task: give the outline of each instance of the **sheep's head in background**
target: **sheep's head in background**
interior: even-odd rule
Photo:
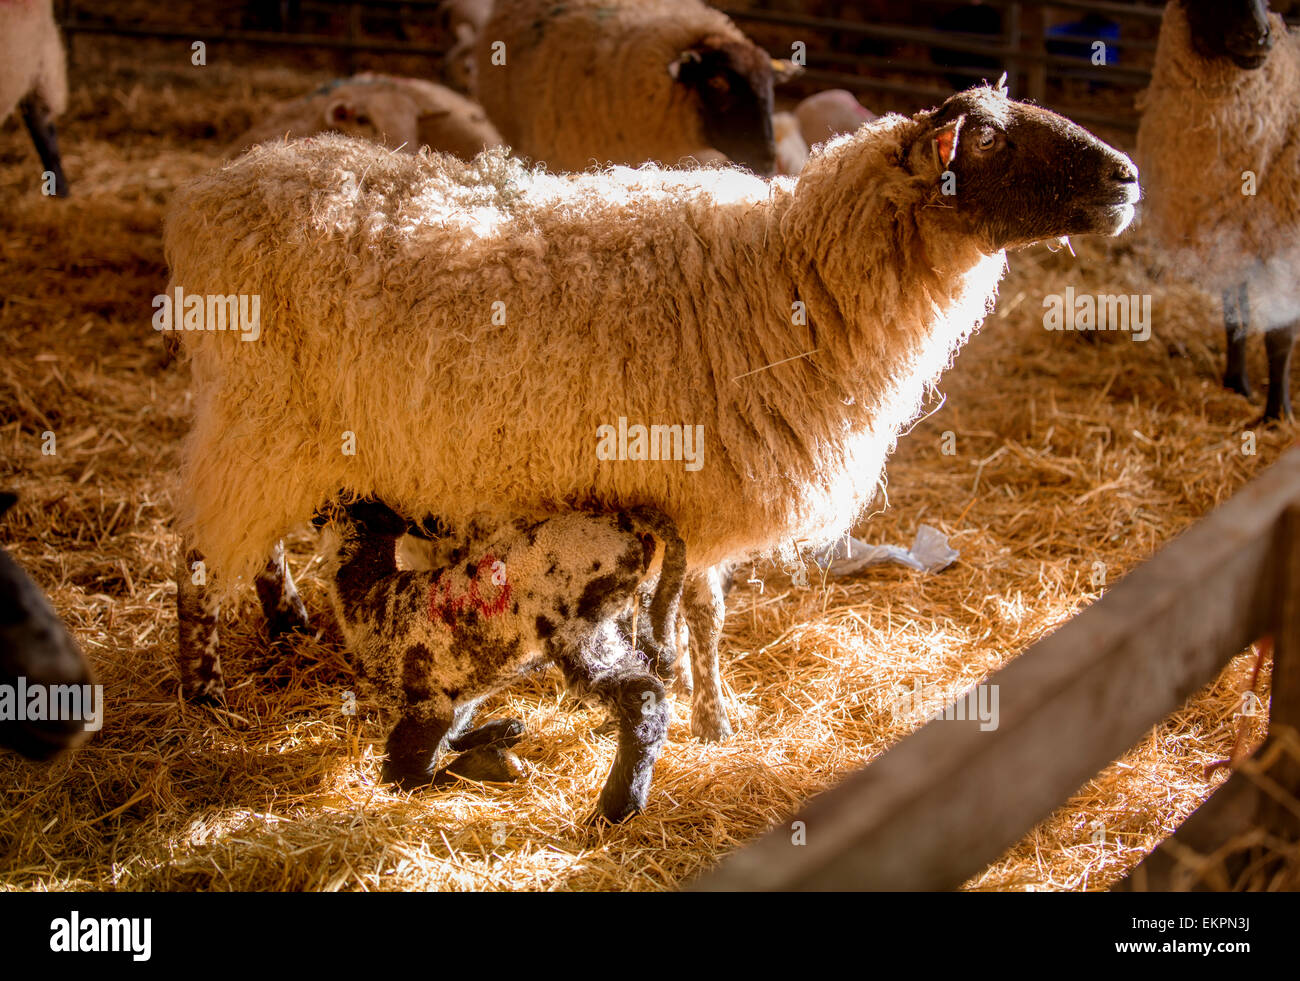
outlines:
[[[327,103],[322,126],[328,130],[390,146],[418,147],[420,143],[417,121],[420,110],[410,98],[399,92],[376,89],[372,91],[359,91],[358,86],[350,85]]]
[[[776,171],[776,155],[772,122],[774,99],[774,84],[778,77],[788,77],[795,70],[771,59],[760,47],[720,36],[707,36],[669,65],[669,73],[674,80],[694,93],[698,98],[702,131],[705,143],[762,176],[772,176]]]
[[[1274,44],[1273,32],[1270,27],[1267,0],[1181,0],[1189,25],[1193,47],[1198,54],[1207,59],[1228,58],[1241,69],[1252,70],[1262,66]]]
[[[968,219],[971,232],[985,237],[990,250],[1014,248],[1077,234],[1117,235],[1131,223],[1140,194],[1137,168],[1130,159],[1070,120],[1037,106],[1010,100],[1003,90],[984,86],[956,94],[930,113],[917,117],[928,124],[908,154],[911,171],[936,182],[936,204],[948,204]]]
[[[93,684],[90,672],[76,643],[41,590],[12,558],[0,547],[0,682],[16,699],[22,678],[27,686],[80,686]],[[79,720],[53,721],[20,721],[11,718],[0,721],[0,747],[10,748],[31,759],[44,760],[81,741],[86,735],[85,723]],[[10,508],[17,498],[12,494],[0,492],[0,517]]]

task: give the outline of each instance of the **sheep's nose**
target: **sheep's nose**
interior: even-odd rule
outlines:
[[[1226,47],[1232,53],[1246,57],[1251,57],[1267,54],[1273,46],[1275,41],[1274,35],[1269,26],[1267,24],[1251,29],[1245,29],[1230,36],[1226,41]]]
[[[1124,158],[1116,163],[1111,175],[1112,179],[1118,183],[1125,184],[1134,184],[1138,182],[1139,176],[1136,165],[1131,160]]]

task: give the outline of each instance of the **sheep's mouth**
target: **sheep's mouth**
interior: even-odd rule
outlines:
[[[1245,70],[1256,70],[1263,66],[1268,57],[1268,52],[1256,54],[1246,55],[1231,54],[1229,57],[1238,68]]]

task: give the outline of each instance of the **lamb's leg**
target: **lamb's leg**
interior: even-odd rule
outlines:
[[[580,695],[589,694],[601,702],[618,726],[618,748],[596,810],[589,820],[603,819],[617,823],[645,808],[654,766],[667,739],[669,712],[665,687],[613,628],[579,639],[563,626],[548,643],[553,659],[559,665],[568,684]]]
[[[689,636],[689,630],[683,610],[678,618],[677,631],[677,644],[678,658],[676,663],[677,675],[669,689],[678,697],[692,697],[694,690],[694,684],[690,657],[685,655],[690,649]]]
[[[1227,354],[1227,361],[1223,384],[1227,388],[1249,398],[1254,394],[1249,378],[1246,356],[1247,331],[1249,319],[1248,293],[1245,284],[1238,287],[1224,290],[1223,297]]]
[[[310,624],[307,611],[289,571],[283,541],[277,543],[270,559],[265,567],[256,577],[254,585],[262,607],[269,636],[273,639],[295,630],[308,631]]]
[[[55,181],[54,190],[55,196],[64,197],[68,196],[68,186],[62,170],[61,162],[52,115],[46,103],[39,95],[33,94],[23,100],[20,107],[22,116],[45,170],[52,173]]]
[[[718,647],[726,611],[720,571],[715,568],[688,578],[683,597],[683,607],[690,634],[691,661],[694,686],[691,726],[692,734],[706,741],[724,741],[732,735],[723,697],[718,659]]]
[[[177,571],[178,658],[184,696],[197,704],[218,704],[224,700],[224,682],[220,662],[218,643],[218,625],[219,603],[202,584],[202,555],[196,550],[187,547],[182,543]]]
[[[1265,335],[1269,372],[1269,384],[1266,406],[1263,421],[1283,420],[1294,423],[1289,387],[1292,352],[1299,323],[1291,324],[1268,330]]]

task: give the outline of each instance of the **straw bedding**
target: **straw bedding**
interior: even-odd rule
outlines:
[[[0,538],[48,591],[106,684],[106,726],[83,750],[43,767],[0,757],[0,887],[10,889],[666,889],[679,887],[854,768],[879,755],[916,724],[897,709],[919,677],[929,692],[956,695],[1097,598],[1093,563],[1103,562],[1111,584],[1276,458],[1296,436],[1290,429],[1259,432],[1257,455],[1242,455],[1242,432],[1259,410],[1219,388],[1220,314],[1207,296],[1190,286],[1151,282],[1148,261],[1131,243],[1079,243],[1080,258],[1038,250],[1013,255],[998,309],[940,384],[947,401],[903,439],[888,468],[888,504],[857,532],[870,541],[908,542],[920,521],[941,527],[963,554],[956,566],[931,578],[892,568],[801,590],[779,569],[744,570],[731,597],[721,659],[739,734],[726,746],[706,746],[689,739],[688,706],[679,702],[645,815],[599,834],[581,827],[607,770],[613,738],[592,733],[600,719],[569,701],[556,674],[543,674],[486,707],[486,717],[516,714],[529,729],[518,750],[529,772],[522,783],[402,796],[376,784],[384,725],[366,705],[354,720],[339,710],[355,679],[341,651],[308,535],[292,541],[292,565],[321,634],[270,650],[249,596],[223,630],[230,710],[195,710],[177,699],[171,481],[188,412],[184,373],[162,365],[162,344],[149,327],[150,299],[165,286],[159,223],[168,192],[215,162],[221,145],[250,124],[252,112],[322,80],[285,71],[164,70],[80,60],[61,130],[73,198],[49,202],[34,192],[34,157],[16,120],[0,128],[0,196],[7,219],[0,254],[0,485],[22,495]],[[1229,755],[1240,731],[1257,741],[1263,723],[1237,714],[1255,659],[1248,653],[970,884],[969,889],[1098,889],[1113,884],[1227,776],[1205,768]],[[1081,291],[1154,293],[1155,336],[1144,344],[1117,333],[1092,340],[1042,329],[1042,297],[1071,285]],[[57,456],[40,454],[45,430],[57,433]],[[1108,830],[1105,845],[1091,840],[1099,820]],[[940,452],[950,430],[957,453]]]

